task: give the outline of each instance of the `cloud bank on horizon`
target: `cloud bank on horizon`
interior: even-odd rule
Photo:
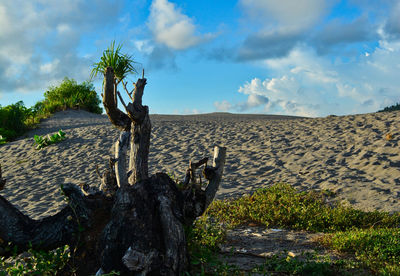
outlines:
[[[6,105],[23,99],[29,106],[40,100],[47,87],[58,84],[65,76],[81,81],[88,80],[91,66],[114,39],[123,43],[124,51],[132,53],[150,75],[151,80],[145,94],[152,113],[190,113],[219,111],[314,116],[337,115],[372,112],[400,101],[400,19],[400,0],[369,1],[365,0],[284,0],[192,1],[147,0],[123,1],[50,0],[14,1],[0,0],[0,105]],[[101,90],[101,80],[96,80],[96,87]]]

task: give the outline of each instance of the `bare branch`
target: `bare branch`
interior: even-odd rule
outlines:
[[[117,91],[117,94],[121,102],[125,109],[126,111],[127,109],[127,107],[122,97],[121,96],[119,91]]]
[[[112,124],[118,128],[125,131],[129,130],[131,126],[131,120],[127,115],[117,108],[116,101],[114,97],[115,88],[114,73],[112,67],[107,67],[105,74],[104,85],[103,104],[105,108],[107,114]]]
[[[202,165],[207,163],[208,159],[206,156],[205,158],[204,158],[197,162],[194,162],[190,161],[189,166],[189,168],[187,169],[185,178],[183,182],[183,187],[186,188],[190,182],[194,184],[196,182],[195,177],[195,173],[196,169]]]
[[[122,82],[124,88],[129,97],[132,101],[133,103],[133,96],[132,98],[133,89],[132,92],[129,92],[126,86],[126,83]],[[136,83],[133,83],[135,87],[136,87],[135,84]]]
[[[212,164],[214,171],[215,169],[215,173],[213,176],[210,180],[208,185],[205,191],[206,195],[206,203],[205,207],[206,209],[213,200],[217,191],[218,191],[220,183],[222,178],[223,170],[225,162],[226,154],[226,147],[222,147],[216,146],[214,147],[214,151],[213,164]]]

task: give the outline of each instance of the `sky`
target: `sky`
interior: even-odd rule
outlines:
[[[276,114],[316,117],[369,113],[400,102],[400,0],[236,0],[212,0],[190,1],[164,0],[51,0],[0,0],[0,105],[4,106],[22,100],[28,108],[44,98],[43,94],[49,87],[59,85],[66,76],[80,83],[88,80],[94,63],[99,61],[103,52],[114,40],[122,45],[122,52],[133,56],[138,72],[144,70],[147,81],[143,99],[152,114],[190,114],[216,112]],[[102,91],[102,77],[98,76],[93,83],[99,96]],[[142,74],[128,76],[129,88]]]

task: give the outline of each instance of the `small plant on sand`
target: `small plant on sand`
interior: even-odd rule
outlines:
[[[235,200],[214,201],[208,210],[208,214],[221,221],[226,222],[234,226],[251,223],[268,227],[284,227],[291,229],[305,230],[315,232],[328,232],[343,231],[355,228],[384,227],[396,227],[400,222],[400,214],[391,215],[383,212],[365,212],[337,204],[333,206],[326,204],[326,193],[316,192],[317,191],[300,192],[291,186],[286,184],[279,184],[266,188],[257,190],[253,195],[247,195]]]
[[[356,259],[376,273],[379,273],[383,275],[400,275],[400,228],[391,228],[375,229],[371,228],[369,229],[356,229],[348,231],[334,233],[324,236],[321,243],[338,251],[354,255]]]
[[[34,139],[35,141],[34,146],[36,143],[36,149],[39,150],[47,146],[52,144],[57,143],[65,139],[65,133],[61,130],[59,130],[56,134],[44,136],[34,135]]]
[[[349,255],[341,263],[332,263],[334,271],[344,268],[348,275],[366,275],[365,271],[358,274],[358,270],[368,269],[386,275],[400,275],[400,232],[398,227],[400,223],[400,213],[389,214],[384,212],[365,212],[337,204],[332,206],[325,203],[330,193],[310,191],[306,192],[299,192],[289,185],[279,184],[263,189],[259,189],[252,195],[246,195],[240,198],[220,201],[214,201],[206,213],[219,222],[227,223],[229,227],[253,224],[269,227],[282,227],[289,229],[305,230],[315,232],[324,232],[333,233],[324,236],[319,243]],[[322,274],[318,272],[329,268],[330,264],[304,263],[300,265],[296,259],[290,259],[290,263],[280,258],[276,257],[258,271],[277,271],[284,266],[286,270],[293,266],[297,271],[299,266],[306,265],[310,270],[304,275],[329,275],[328,271]],[[355,261],[351,260],[354,255]]]
[[[0,136],[0,145],[3,144],[7,143],[6,142],[6,138],[1,135]]]
[[[1,258],[0,263],[0,276],[13,275],[11,276],[34,275],[55,275],[65,267],[70,257],[69,246],[64,246],[51,251],[36,251],[31,248],[22,256],[17,256],[15,253],[9,260],[5,261],[4,257]]]

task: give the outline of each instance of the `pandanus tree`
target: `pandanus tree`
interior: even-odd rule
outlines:
[[[99,74],[104,74],[108,66],[114,69],[114,101],[116,105],[118,104],[117,97],[117,87],[121,81],[126,90],[126,83],[123,82],[127,75],[137,72],[134,66],[135,62],[136,63],[131,55],[123,54],[121,53],[122,45],[118,44],[115,48],[115,41],[113,41],[109,47],[104,51],[102,56],[99,62],[95,63],[90,76],[91,80]]]
[[[184,227],[192,225],[195,219],[203,213],[214,198],[220,184],[225,160],[226,148],[215,146],[212,164],[207,166],[208,157],[197,162],[191,161],[183,181],[179,186],[164,172],[148,176],[148,160],[151,126],[148,107],[142,104],[142,98],[146,81],[143,74],[134,85],[134,89],[130,92],[124,87],[131,101],[127,104],[119,97],[126,112],[122,112],[117,106],[115,95],[119,95],[115,79],[115,71],[112,66],[104,67],[103,103],[110,122],[122,131],[115,145],[115,155],[109,159],[109,168],[100,177],[99,185],[84,185],[80,187],[70,184],[62,186],[62,190],[68,200],[68,205],[55,215],[38,220],[34,220],[23,214],[3,197],[0,195],[0,255],[6,256],[12,253],[5,248],[15,246],[18,252],[24,252],[29,244],[35,249],[51,250],[66,244],[73,248],[74,255],[70,262],[76,263],[76,271],[78,275],[104,274],[114,270],[124,275],[180,275],[189,269],[189,259]],[[203,165],[203,175],[208,181],[207,188],[202,188],[196,181],[196,170]],[[0,187],[3,188],[6,182],[2,177],[0,168]],[[126,162],[128,152],[130,156],[128,166]]]

